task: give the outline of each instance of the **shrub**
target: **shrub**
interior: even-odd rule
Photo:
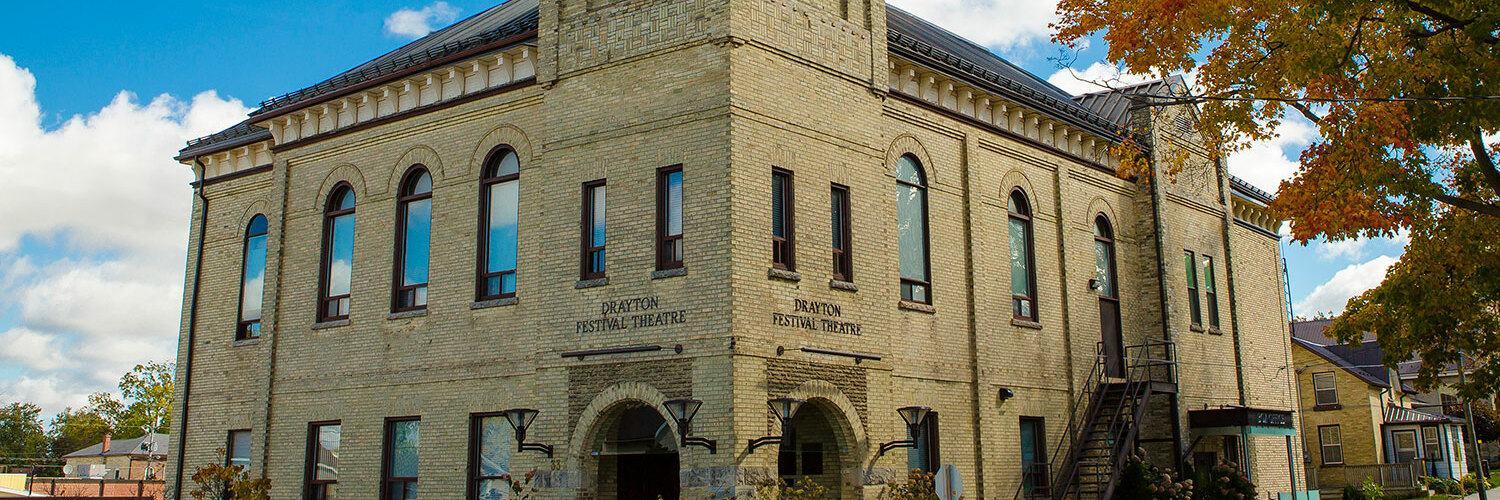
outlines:
[[[188,493],[196,500],[269,500],[269,491],[271,487],[271,479],[252,479],[242,466],[225,466],[218,464],[210,464],[198,468],[190,478],[198,486]]]
[[[1385,500],[1385,495],[1383,487],[1375,482],[1372,478],[1367,477],[1364,482],[1360,487],[1362,494],[1364,500]]]
[[[889,482],[878,498],[884,500],[935,500],[939,498],[936,493],[935,476],[917,469],[909,470],[905,482]]]
[[[1194,483],[1192,496],[1193,500],[1244,500],[1256,498],[1257,493],[1256,485],[1241,473],[1237,465],[1230,463],[1222,463],[1211,468],[1200,477],[1201,480]]]
[[[788,484],[785,480],[777,479],[766,482],[756,487],[757,498],[764,499],[787,500],[821,500],[829,498],[828,489],[808,478],[804,477],[794,484]]]
[[[1156,467],[1145,461],[1143,452],[1138,450],[1128,457],[1120,475],[1121,479],[1117,487],[1116,497],[1143,500],[1188,500],[1192,499],[1193,480],[1179,480],[1170,472]]]
[[[1477,493],[1480,488],[1488,489],[1492,485],[1486,480],[1481,478],[1477,472],[1472,472],[1461,477],[1461,484],[1465,493]],[[1477,484],[1483,481],[1483,485]]]
[[[1368,500],[1360,488],[1352,484],[1350,485],[1345,485],[1341,496],[1342,500]]]
[[[1466,493],[1461,483],[1454,479],[1425,476],[1421,476],[1418,481],[1432,492],[1438,494],[1442,494],[1463,496]]]

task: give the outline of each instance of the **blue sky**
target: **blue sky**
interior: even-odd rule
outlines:
[[[0,405],[17,399],[41,403],[49,414],[81,403],[89,392],[112,389],[119,376],[135,364],[175,356],[190,204],[190,170],[169,159],[185,140],[231,126],[264,99],[310,85],[410,41],[418,34],[491,7],[492,0],[335,2],[135,2],[14,3],[0,22],[0,179],[0,284],[0,344],[11,347],[0,353]],[[1055,2],[1030,0],[892,0],[896,4],[982,44],[1036,74],[1076,93],[1089,89],[1059,67],[1060,48],[1048,43]],[[1378,283],[1385,267],[1403,252],[1401,241],[1372,240],[1286,247],[1293,299],[1302,314],[1339,310],[1346,298]],[[1314,135],[1306,124],[1291,123],[1282,137],[1231,157],[1231,171],[1269,191],[1295,170],[1295,160]],[[1073,60],[1075,70],[1091,79],[1119,71],[1099,62],[1104,46],[1096,41]]]

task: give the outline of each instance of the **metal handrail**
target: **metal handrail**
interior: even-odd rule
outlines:
[[[1102,342],[1096,344],[1095,362],[1082,388],[1072,402],[1069,412],[1070,420],[1063,433],[1068,439],[1059,441],[1055,446],[1049,459],[1047,469],[1049,473],[1058,470],[1059,465],[1066,466],[1066,462],[1059,463],[1059,459],[1063,458],[1064,444],[1070,444],[1078,439],[1076,435],[1081,425],[1079,415],[1080,411],[1086,411],[1087,407],[1092,401],[1090,397],[1094,392],[1103,377],[1103,367],[1104,359]],[[1021,500],[1024,495],[1024,481],[1017,489],[1014,500]],[[1062,479],[1062,475],[1053,475],[1053,479]],[[1054,487],[1061,482],[1048,485]],[[1070,461],[1073,452],[1068,453]],[[1064,491],[1069,487],[1063,486]]]

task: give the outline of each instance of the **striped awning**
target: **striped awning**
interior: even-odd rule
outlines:
[[[1388,405],[1383,411],[1384,423],[1389,424],[1430,424],[1461,423],[1464,419],[1410,408]]]

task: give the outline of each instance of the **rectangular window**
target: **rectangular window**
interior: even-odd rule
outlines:
[[[1423,447],[1423,458],[1427,460],[1442,460],[1443,456],[1442,447],[1442,443],[1439,432],[1439,428],[1435,427],[1422,427]]]
[[[1202,319],[1197,270],[1197,262],[1193,251],[1184,251],[1184,258],[1186,273],[1187,287],[1189,298],[1191,325],[1197,327],[1201,327]]]
[[[1022,473],[1023,491],[1026,496],[1048,496],[1048,480],[1049,464],[1046,459],[1045,438],[1045,427],[1043,418],[1021,417],[1020,422],[1020,432],[1022,459]]]
[[[658,170],[658,219],[657,270],[679,269],[683,267],[683,197],[682,170],[681,165]]]
[[[838,184],[833,184],[831,190],[832,240],[833,280],[852,282],[851,228],[851,212],[849,188]]]
[[[1339,425],[1329,425],[1318,427],[1320,445],[1322,457],[1322,463],[1325,465],[1334,465],[1343,463],[1341,438],[1341,434]]]
[[[511,437],[513,429],[502,414],[490,413],[471,415],[470,429],[469,500],[503,500],[511,496],[510,483],[505,477],[510,474],[510,460],[513,447]]]
[[[1203,282],[1202,287],[1205,293],[1209,326],[1214,329],[1218,329],[1220,325],[1219,309],[1217,299],[1215,280],[1215,272],[1213,258],[1208,256],[1202,256],[1203,276]]]
[[[1318,407],[1334,406],[1339,404],[1337,390],[1335,373],[1331,372],[1313,373],[1313,382],[1315,394],[1315,405]]]
[[[336,500],[338,496],[339,464],[341,437],[341,425],[337,422],[309,424],[306,481],[306,490],[305,499],[310,500]]]
[[[908,453],[908,459],[907,470],[916,469],[929,474],[936,473],[942,464],[940,457],[938,426],[938,416],[937,412],[931,412],[919,427],[916,439],[916,448],[911,449]]]
[[[387,419],[385,441],[383,475],[383,498],[387,500],[417,500],[418,463],[420,420],[415,418],[400,418],[398,419]]]
[[[779,169],[772,169],[772,263],[775,268],[795,272],[794,241],[794,209],[793,176],[790,171]]]
[[[600,180],[583,184],[582,220],[581,225],[582,246],[581,263],[582,271],[581,275],[584,280],[600,279],[606,276],[606,228],[605,224],[606,214],[606,184],[604,180]]]
[[[238,466],[248,469],[250,464],[251,442],[251,438],[252,434],[250,430],[233,430],[228,433],[226,445],[226,458],[225,462],[226,466]]]

